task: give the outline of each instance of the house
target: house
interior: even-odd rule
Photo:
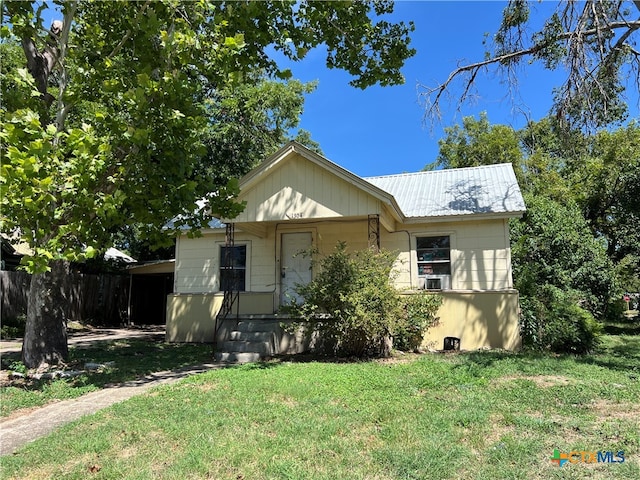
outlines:
[[[191,238],[185,234],[177,238],[174,289],[167,302],[167,340],[177,342],[223,342],[233,337],[234,322],[251,317],[255,331],[260,322],[276,319],[279,307],[295,296],[295,285],[311,281],[313,273],[309,259],[296,253],[313,247],[323,254],[331,252],[339,241],[345,241],[351,250],[375,247],[398,252],[396,286],[405,293],[426,289],[443,294],[439,326],[431,328],[424,344],[442,350],[445,337],[456,337],[461,349],[476,349],[484,347],[515,349],[520,345],[518,322],[518,292],[513,289],[508,221],[525,213],[525,205],[511,165],[507,164],[362,178],[295,142],[290,142],[241,179],[239,200],[246,202],[245,211],[231,221],[214,219],[201,237]],[[279,335],[275,341],[275,352],[301,349],[295,339],[285,342]]]

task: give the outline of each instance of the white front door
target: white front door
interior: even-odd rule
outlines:
[[[302,253],[308,253],[312,245],[312,236],[311,232],[304,232],[302,233],[283,233],[281,239],[281,291],[280,299],[282,305],[291,303],[294,298],[299,303],[303,300],[295,291],[296,285],[304,285],[310,282],[312,278],[311,257]]]

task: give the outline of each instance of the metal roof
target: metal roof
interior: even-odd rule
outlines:
[[[185,215],[178,215],[169,221],[164,225],[163,229],[174,229],[177,225],[180,230],[186,231],[190,229],[190,227],[182,222],[185,220]],[[225,228],[226,225],[219,219],[215,217],[211,217],[211,220],[207,224],[206,228],[212,229],[216,229]],[[197,211],[201,211],[206,205],[206,199],[201,199],[196,202],[197,207]]]
[[[363,178],[368,182],[393,195],[406,217],[435,217],[477,214],[520,214],[527,210],[511,164],[507,163],[485,166],[440,170]]]

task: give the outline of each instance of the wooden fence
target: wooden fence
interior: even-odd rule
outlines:
[[[128,323],[129,283],[129,275],[103,274],[96,275],[90,274],[71,273],[66,280],[68,305],[67,320],[72,321],[78,321],[94,325],[115,327]],[[15,318],[21,315],[26,315],[28,294],[31,279],[31,275],[18,271],[0,271],[1,319]]]

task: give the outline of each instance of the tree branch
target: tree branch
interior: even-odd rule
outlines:
[[[567,41],[577,37],[581,38],[601,34],[602,28],[597,26],[587,30],[575,29],[558,35],[551,40],[533,45],[529,47],[500,55],[481,61],[461,66],[451,72],[445,81],[434,87],[418,86],[425,90],[418,95],[427,101],[425,116],[439,117],[439,105],[441,98],[452,82],[463,73],[469,72],[471,76],[467,83],[458,103],[464,103],[472,83],[481,68],[496,64],[510,65],[513,60],[523,57],[537,54],[554,43],[560,41]],[[606,27],[611,31],[622,28],[628,29],[615,45],[620,47],[632,32],[640,28],[640,19],[633,21],[619,21],[609,23]]]
[[[22,38],[21,41],[27,62],[27,67],[34,79],[38,90],[42,95],[42,99],[47,109],[51,106],[55,98],[47,91],[49,76],[56,62],[58,51],[56,44],[56,38],[62,28],[62,23],[59,21],[53,21],[50,31],[50,38],[42,52],[39,51],[34,40],[30,35]]]
[[[73,104],[64,104],[64,98],[69,80],[64,63],[66,56],[68,45],[68,40],[72,22],[78,3],[77,1],[67,2],[65,9],[63,26],[58,39],[59,53],[57,60],[61,68],[61,75],[59,81],[59,89],[57,103],[57,109],[55,123],[57,133],[64,129],[64,124],[67,116]],[[57,136],[54,140],[54,145],[57,141]]]
[[[129,39],[133,33],[130,28],[125,34],[121,40],[111,53],[105,58],[112,59],[121,50],[124,45]],[[134,21],[138,21],[138,16],[144,14],[145,11],[150,4],[152,0],[147,0],[140,10],[136,15]]]

